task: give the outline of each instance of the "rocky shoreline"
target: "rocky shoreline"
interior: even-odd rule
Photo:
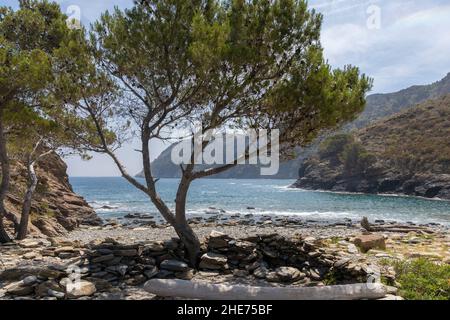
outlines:
[[[421,256],[444,263],[449,263],[448,246],[450,242],[448,229],[441,226],[430,227],[433,235],[412,232],[407,234],[389,233],[378,233],[368,234],[355,224],[341,225],[297,225],[277,226],[276,223],[248,226],[230,222],[218,223],[191,223],[202,240],[202,255],[197,270],[190,268],[184,259],[184,248],[169,226],[161,225],[150,227],[126,227],[110,224],[102,227],[84,226],[63,238],[54,237],[30,239],[0,247],[0,299],[44,299],[48,300],[69,299],[87,299],[106,300],[129,299],[158,299],[143,289],[144,282],[154,278],[165,279],[180,279],[215,283],[238,284],[257,286],[320,286],[334,284],[364,283],[373,279],[383,278],[391,287],[387,299],[401,299],[396,296],[395,270],[380,263],[383,259],[404,259]],[[71,286],[74,280],[79,280],[79,286]]]
[[[221,209],[212,207],[202,215],[195,215],[188,219],[189,224],[198,229],[200,237],[205,236],[213,229],[222,228],[224,232],[238,238],[245,237],[249,234],[264,230],[289,236],[294,232],[319,238],[328,237],[341,237],[354,235],[361,229],[360,220],[345,218],[330,220],[321,220],[307,219],[297,216],[257,215],[256,208],[250,208],[256,213],[242,214],[229,214]],[[132,230],[136,239],[158,240],[151,236],[148,230],[157,229],[156,237],[176,236],[169,224],[163,221],[162,217],[149,214],[135,213],[119,218],[106,218],[103,226],[96,226],[88,228],[80,228],[69,234],[69,238],[76,240],[123,236],[128,237],[128,230]],[[449,230],[446,226],[435,223],[418,224],[413,222],[403,223],[409,226],[426,227],[438,230]],[[375,224],[387,224],[394,225],[400,223],[394,220],[374,220]]]

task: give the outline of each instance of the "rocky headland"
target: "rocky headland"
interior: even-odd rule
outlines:
[[[383,194],[397,194],[450,200],[450,127],[449,123],[450,115],[450,95],[429,101],[389,118],[380,121],[366,128],[355,131],[350,134],[341,134],[330,138],[322,144],[317,153],[305,161],[300,171],[300,179],[295,183],[294,187],[312,190],[327,190],[341,192],[353,192]]]

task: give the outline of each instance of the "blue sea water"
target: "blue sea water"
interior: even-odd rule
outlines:
[[[203,214],[211,207],[219,208],[225,210],[227,214],[251,214],[296,216],[306,220],[323,221],[341,221],[345,219],[357,220],[366,215],[370,219],[382,219],[388,221],[423,223],[437,223],[450,226],[450,202],[409,197],[349,194],[309,191],[288,188],[295,181],[285,180],[220,180],[207,179],[194,182],[190,190],[188,202],[188,214],[193,215]],[[135,188],[122,178],[83,178],[76,177],[69,179],[75,191],[84,197],[96,210],[99,215],[104,218],[119,218],[130,213],[143,213],[158,216],[157,211],[145,194]],[[178,179],[162,179],[157,184],[160,195],[173,208]],[[252,206],[257,210],[249,210]]]

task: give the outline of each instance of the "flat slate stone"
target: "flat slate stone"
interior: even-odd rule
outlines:
[[[181,272],[186,271],[189,269],[189,266],[185,263],[181,261],[177,260],[166,260],[161,263],[160,268],[166,270],[177,272]]]

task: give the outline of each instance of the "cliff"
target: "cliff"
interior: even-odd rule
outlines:
[[[101,220],[94,211],[83,198],[74,193],[67,174],[67,166],[61,158],[54,153],[43,160],[38,164],[37,173],[39,181],[34,198],[32,207],[30,232],[34,235],[41,236],[43,235],[53,237],[62,235],[77,228],[80,224],[95,225],[101,224]],[[20,220],[20,216],[23,193],[25,193],[27,181],[27,174],[26,169],[22,164],[15,162],[13,165],[11,175],[12,182],[10,192],[7,199],[6,204],[8,210]],[[5,218],[7,226],[12,227],[12,223]]]
[[[355,131],[350,134],[341,134],[328,139],[320,147],[318,152],[304,163],[300,170],[300,178],[294,186],[299,188],[338,191],[372,193],[392,193],[435,198],[450,199],[450,94],[434,100],[430,100],[391,117],[383,119],[368,127]]]

